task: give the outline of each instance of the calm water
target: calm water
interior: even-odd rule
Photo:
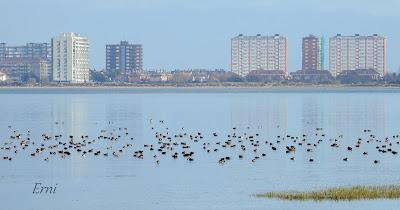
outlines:
[[[346,147],[354,144],[358,137],[366,138],[369,134],[364,133],[363,129],[371,129],[378,140],[400,134],[400,89],[315,89],[294,89],[120,89],[110,90],[66,89],[60,90],[46,89],[0,90],[0,143],[8,142],[13,128],[25,133],[31,129],[31,139],[40,139],[41,134],[89,135],[89,139],[95,139],[102,131],[128,127],[129,137],[123,137],[115,144],[132,143],[134,147],[117,158],[73,155],[64,159],[52,158],[47,162],[41,157],[30,157],[29,153],[21,152],[14,156],[12,161],[0,160],[0,197],[2,209],[131,209],[162,210],[182,209],[186,210],[221,209],[239,210],[274,209],[399,209],[400,200],[382,200],[347,202],[293,202],[255,198],[251,194],[271,191],[308,190],[337,186],[400,184],[400,157],[376,152],[374,145],[364,145],[350,153],[346,151]],[[311,153],[301,150],[292,155],[286,155],[280,144],[278,151],[272,151],[266,146],[259,149],[266,152],[266,156],[252,163],[253,151],[246,151],[242,160],[237,158],[241,148],[230,148],[208,153],[202,149],[202,143],[226,140],[233,127],[237,128],[236,133],[260,134],[259,141],[275,141],[277,135],[312,136],[316,133],[315,128],[321,127],[326,135],[325,140]],[[159,153],[146,150],[144,160],[132,158],[133,151],[143,149],[143,144],[155,144],[154,132],[168,129],[171,134],[182,132],[182,126],[187,133],[202,133],[205,138],[197,143],[191,142],[191,150],[195,152],[193,162],[159,155],[160,165],[156,164],[152,155]],[[41,182],[46,185],[57,185],[57,193],[52,195],[33,195],[34,182]],[[329,145],[328,138],[337,138],[343,134],[342,148],[332,149]],[[218,164],[218,158],[229,155],[234,158],[222,166]],[[373,165],[373,159],[379,159],[381,164]],[[400,145],[393,145],[393,149],[400,151]],[[361,151],[369,151],[369,156],[363,156]],[[342,162],[344,156],[349,157],[350,161]],[[315,162],[309,163],[308,158],[314,158]],[[212,132],[217,132],[220,136],[214,137]],[[315,141],[322,137],[309,137]],[[295,161],[289,160],[291,156],[296,157]],[[6,153],[0,150],[1,157]],[[157,120],[166,120],[163,124]]]

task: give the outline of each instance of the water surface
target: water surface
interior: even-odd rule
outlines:
[[[347,153],[345,147],[334,150],[329,146],[328,139],[343,135],[343,146],[352,145],[360,137],[365,139],[370,135],[362,131],[369,128],[380,140],[400,133],[400,89],[349,88],[328,89],[276,88],[272,89],[228,88],[127,89],[12,89],[0,90],[0,143],[8,142],[10,134],[9,124],[23,133],[30,129],[32,138],[39,139],[42,133],[80,136],[89,135],[90,139],[96,138],[103,129],[109,130],[128,127],[129,137],[122,137],[117,144],[133,143],[135,149],[143,148],[143,144],[153,144],[157,142],[154,136],[154,131],[165,131],[167,127],[171,133],[180,133],[182,128],[189,133],[201,132],[204,136],[203,142],[213,142],[225,140],[235,126],[237,133],[260,134],[259,141],[274,141],[278,135],[311,136],[317,132],[314,128],[324,128],[320,133],[326,134],[326,141],[309,153],[305,151],[297,151],[293,162],[283,150],[273,152],[265,145],[261,149],[267,156],[252,163],[253,154],[247,150],[242,161],[235,157],[241,152],[239,148],[225,149],[215,153],[208,153],[202,149],[202,143],[191,143],[196,159],[192,162],[181,159],[174,160],[169,156],[160,156],[160,165],[156,164],[150,152],[141,160],[132,157],[132,152],[122,154],[119,158],[72,155],[64,159],[54,158],[47,162],[40,158],[33,158],[24,153],[17,154],[12,161],[0,160],[0,195],[3,207],[10,209],[181,209],[189,210],[216,209],[360,209],[398,209],[400,200],[381,200],[346,202],[316,201],[295,202],[254,198],[252,194],[270,191],[309,190],[338,186],[400,184],[400,162],[397,156],[376,153],[373,145],[363,145],[356,151]],[[35,181],[58,186],[57,193],[52,195],[32,195]],[[232,160],[222,166],[217,163],[221,156],[233,156]],[[362,156],[361,151],[369,151],[369,156]],[[375,165],[371,162],[379,158],[380,164]],[[344,156],[349,157],[350,161],[342,162]],[[393,145],[393,149],[400,150],[400,145]],[[308,158],[314,158],[315,162],[309,163]],[[220,136],[214,137],[212,132],[217,132]],[[157,120],[166,120],[163,124]]]

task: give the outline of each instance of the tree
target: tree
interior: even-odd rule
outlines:
[[[122,71],[118,70],[113,69],[108,71],[107,70],[106,74],[108,78],[112,81],[116,81],[118,77],[119,78],[120,78],[121,72]]]
[[[397,75],[394,71],[393,73],[387,73],[383,78],[384,81],[388,83],[394,83],[398,81]]]
[[[244,78],[232,72],[227,72],[224,79],[227,82],[243,82],[244,80]]]
[[[176,70],[173,74],[173,81],[176,83],[185,83],[190,82],[190,77],[191,79],[192,74],[191,72],[187,72],[181,71],[183,72],[177,71]]]
[[[109,79],[107,75],[103,72],[102,71],[90,70],[90,80],[92,80],[94,82],[105,82],[109,81]]]

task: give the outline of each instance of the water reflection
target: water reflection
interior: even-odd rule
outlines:
[[[375,131],[380,135],[385,135],[387,126],[386,117],[386,107],[385,102],[388,97],[383,97],[378,94],[372,97],[366,94],[352,95],[343,94],[345,95],[337,95],[333,96],[334,100],[327,99],[325,102],[326,108],[324,113],[329,115],[328,120],[328,126],[335,129],[335,133],[342,133],[347,136],[352,137],[365,129],[371,129]]]
[[[247,96],[245,97],[239,96],[241,97],[233,98],[230,102],[230,109],[231,123],[233,127],[237,126],[243,129],[249,127],[253,129],[257,129],[261,132],[266,132],[270,134],[273,134],[281,132],[287,132],[288,124],[288,100],[286,96],[276,97],[277,95],[266,96],[261,94],[256,94],[251,97]],[[249,103],[249,101],[258,102],[256,103]]]
[[[140,160],[132,159],[132,154],[127,154],[118,158],[82,157],[78,155],[65,159],[56,159],[46,162],[41,159],[19,157],[14,162],[0,161],[0,194],[7,209],[28,209],[32,207],[18,201],[22,191],[26,203],[46,209],[42,204],[57,205],[64,209],[126,209],[134,207],[140,209],[235,209],[263,209],[267,206],[276,209],[374,209],[378,207],[395,210],[399,201],[373,201],[354,203],[295,203],[254,199],[250,194],[274,190],[304,190],[328,186],[367,184],[390,184],[399,182],[399,159],[381,157],[382,163],[378,166],[371,166],[371,159],[376,157],[351,156],[351,161],[344,163],[339,150],[332,150],[329,146],[316,148],[312,154],[297,150],[295,161],[291,161],[286,153],[268,151],[265,158],[254,164],[249,161],[234,161],[221,167],[215,161],[220,154],[209,154],[203,151],[200,144],[200,149],[193,148],[197,159],[192,163],[163,159],[161,165],[156,165],[152,156]],[[323,127],[328,136],[333,137],[343,134],[349,141],[363,134],[362,129],[373,129],[381,140],[384,136],[399,133],[398,121],[400,117],[400,92],[339,92],[331,91],[326,93],[294,91],[273,92],[225,90],[221,92],[203,91],[178,92],[164,90],[159,93],[155,90],[151,92],[113,92],[90,94],[45,92],[41,94],[0,94],[1,107],[0,112],[0,141],[9,135],[7,125],[12,124],[15,128],[32,130],[37,139],[44,132],[76,136],[87,135],[96,140],[100,130],[127,127],[135,139],[132,143],[137,147],[150,142],[156,144],[148,119],[164,119],[167,123],[155,129],[168,129],[172,132],[180,132],[181,127],[190,132],[202,131],[206,137],[203,141],[213,141],[212,132],[229,133],[232,127],[239,127],[244,133],[249,125],[251,133],[260,132],[263,140],[274,140],[276,135],[290,134],[299,136],[304,133],[315,133],[315,127]],[[59,197],[41,198],[32,197],[24,193],[32,182],[49,180],[62,186]],[[236,158],[235,150],[230,148],[226,154]],[[317,160],[312,164],[307,161],[311,156]],[[222,133],[217,140],[225,140]]]
[[[53,97],[51,103],[51,108],[50,112],[52,117],[52,126],[54,131],[63,133],[66,135],[71,135],[75,136],[86,135],[88,134],[88,127],[90,124],[88,118],[89,111],[88,108],[88,99],[83,95],[63,95],[63,97]]]
[[[303,133],[307,133],[314,129],[318,127],[321,127],[321,121],[323,121],[322,117],[324,117],[321,112],[321,108],[320,99],[312,95],[305,95],[302,99],[302,128]]]

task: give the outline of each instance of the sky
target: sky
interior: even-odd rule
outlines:
[[[288,38],[289,64],[289,72],[301,69],[301,38],[310,34],[322,36],[326,39],[339,33],[343,35],[371,35],[376,33],[387,38],[387,63],[389,72],[398,72],[400,67],[400,1],[396,0],[62,0],[0,0],[0,42],[5,42],[11,45],[22,45],[28,42],[50,42],[51,38],[62,32],[76,32],[90,39],[90,66],[98,70],[105,68],[105,44],[118,43],[123,40],[144,45],[144,69],[193,69],[198,68],[230,70],[230,39],[238,34],[251,35],[261,34],[266,35],[280,34]],[[326,50],[325,68],[328,68],[328,55]]]

